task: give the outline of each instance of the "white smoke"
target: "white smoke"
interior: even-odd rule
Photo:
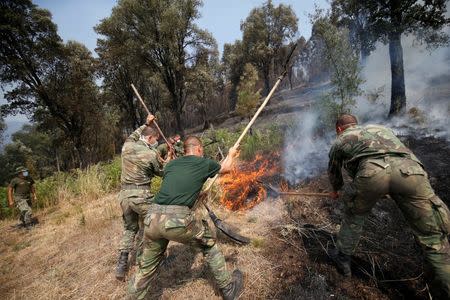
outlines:
[[[319,125],[319,113],[312,111],[298,113],[297,123],[286,131],[285,146],[283,159],[284,171],[284,177],[292,184],[296,184],[305,179],[314,177],[320,174],[326,169],[327,161],[327,156],[332,138],[331,134],[324,137],[317,132]]]

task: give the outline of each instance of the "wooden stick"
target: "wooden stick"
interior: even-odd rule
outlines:
[[[169,143],[164,134],[158,125],[155,119],[153,122],[157,130],[168,146],[172,151],[174,156],[176,157],[175,151],[174,150],[171,144]],[[131,86],[138,99],[139,99],[142,105],[146,111],[149,116],[151,113],[145,103],[137,90],[133,84],[131,84]]]
[[[315,192],[278,192],[278,193],[280,196],[287,195],[312,196],[330,196],[330,193],[328,192],[321,193]]]

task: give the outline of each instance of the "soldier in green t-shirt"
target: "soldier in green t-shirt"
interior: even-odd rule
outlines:
[[[450,213],[446,205],[434,192],[429,182],[427,174],[418,159],[394,134],[391,129],[378,125],[358,126],[356,117],[349,115],[343,115],[336,121],[336,131],[338,135],[329,153],[330,158],[328,172],[330,181],[334,190],[333,197],[338,198],[337,191],[343,188],[342,198],[345,206],[343,220],[337,237],[336,248],[330,251],[330,255],[340,270],[347,276],[351,276],[351,256],[358,244],[363,228],[365,220],[378,200],[388,194],[396,203],[411,227],[416,240],[424,251],[426,261],[433,268],[435,275],[434,282],[439,283],[431,291],[436,294],[436,298],[450,299],[450,246],[449,242],[450,222]],[[344,167],[353,179],[348,185],[344,185],[341,168]]]
[[[23,167],[17,167],[16,172],[17,176],[12,179],[8,187],[8,203],[11,208],[15,203],[20,212],[20,219],[24,227],[28,228],[33,225],[32,222],[32,208],[31,210],[32,201],[36,201],[36,196],[34,184],[34,181],[29,174],[27,169]]]
[[[187,138],[184,144],[185,155],[168,163],[164,169],[163,181],[160,192],[155,196],[154,204],[150,205],[149,212],[144,221],[145,226],[144,231],[143,253],[140,258],[137,271],[134,278],[130,280],[130,294],[132,298],[143,299],[147,296],[153,278],[163,258],[169,241],[174,241],[198,248],[203,252],[209,267],[224,299],[237,299],[243,287],[243,274],[237,269],[231,274],[227,270],[224,257],[218,246],[214,235],[207,222],[198,211],[191,210],[198,197],[203,185],[208,178],[213,177],[218,173],[230,172],[234,160],[238,154],[237,149],[231,148],[228,157],[220,164],[212,160],[203,158],[203,149],[200,139],[192,136]]]

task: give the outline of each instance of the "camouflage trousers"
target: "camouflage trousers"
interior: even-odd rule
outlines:
[[[30,198],[26,198],[15,196],[14,195],[14,200],[17,207],[20,213],[20,220],[23,224],[27,225],[31,223],[32,217],[31,200]]]
[[[144,234],[143,251],[138,263],[138,268],[134,278],[131,279],[129,289],[131,298],[144,300],[150,288],[151,281],[155,275],[158,267],[162,261],[169,241],[174,241],[198,248],[203,252],[209,267],[219,288],[223,288],[231,282],[231,275],[227,270],[224,257],[218,246],[211,230],[207,222],[192,212],[188,207],[172,205],[166,206],[152,204],[144,222],[145,226]]]
[[[123,214],[122,214],[124,229],[121,242],[119,247],[119,251],[130,252],[133,250],[136,235],[141,227],[141,234],[143,231],[143,220],[147,212],[152,200],[152,196],[148,190],[122,190],[119,194],[120,205],[122,209]],[[138,235],[142,238],[142,234]]]
[[[337,239],[337,247],[343,254],[352,255],[359,241],[364,223],[378,199],[389,194],[399,207],[412,229],[416,240],[424,251],[425,258],[434,271],[435,281],[439,287],[438,289],[450,299],[450,247],[448,238],[450,230],[450,213],[446,205],[434,192],[430,184],[426,173],[420,164],[407,158],[388,157],[377,159],[368,159],[361,163],[353,182],[344,188],[343,198],[345,205],[345,213]]]

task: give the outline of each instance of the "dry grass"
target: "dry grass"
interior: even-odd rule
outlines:
[[[42,210],[37,216],[41,223],[30,231],[11,228],[12,221],[1,221],[0,228],[4,234],[0,246],[0,251],[3,257],[0,263],[0,293],[3,299],[118,299],[126,297],[126,283],[115,280],[114,269],[117,257],[117,248],[122,230],[121,212],[115,194],[93,201],[77,200],[60,204],[57,209]],[[271,286],[275,279],[272,273],[281,266],[269,260],[264,250],[268,242],[271,229],[277,227],[276,223],[283,214],[281,206],[267,202],[251,212],[243,213],[230,213],[215,209],[218,214],[229,223],[234,225],[243,234],[263,243],[256,245],[238,246],[219,236],[220,244],[230,269],[238,267],[246,274],[247,289],[241,299],[266,299],[271,293]],[[168,252],[176,257],[171,267],[160,271],[151,296],[165,299],[220,299],[218,291],[214,285],[201,254],[194,251],[183,245],[174,243],[169,246]]]
[[[392,202],[381,202],[368,222],[355,258],[356,268],[354,277],[346,279],[336,272],[326,253],[333,242],[331,235],[337,232],[341,210],[339,202],[324,198],[299,197],[283,199],[268,199],[248,212],[229,212],[214,206],[215,213],[242,234],[253,239],[249,245],[237,246],[219,234],[219,244],[226,258],[229,269],[240,268],[246,275],[246,287],[241,299],[346,299],[350,298],[383,299],[400,297],[403,292],[413,292],[412,296],[422,296],[423,281],[420,276],[421,266],[417,251],[410,235],[405,235],[405,224]],[[127,283],[115,281],[114,274],[118,246],[122,231],[121,211],[115,194],[89,201],[81,199],[68,201],[55,208],[40,211],[38,215],[41,224],[30,231],[11,229],[12,221],[0,221],[3,237],[0,243],[0,294],[3,299],[123,299],[126,295]],[[170,267],[162,269],[153,284],[150,298],[173,299],[220,299],[219,293],[204,262],[201,254],[181,244],[171,243],[167,252],[176,257]],[[306,189],[315,190],[327,187],[323,178],[309,183]],[[393,282],[402,279],[409,279],[402,282]]]

